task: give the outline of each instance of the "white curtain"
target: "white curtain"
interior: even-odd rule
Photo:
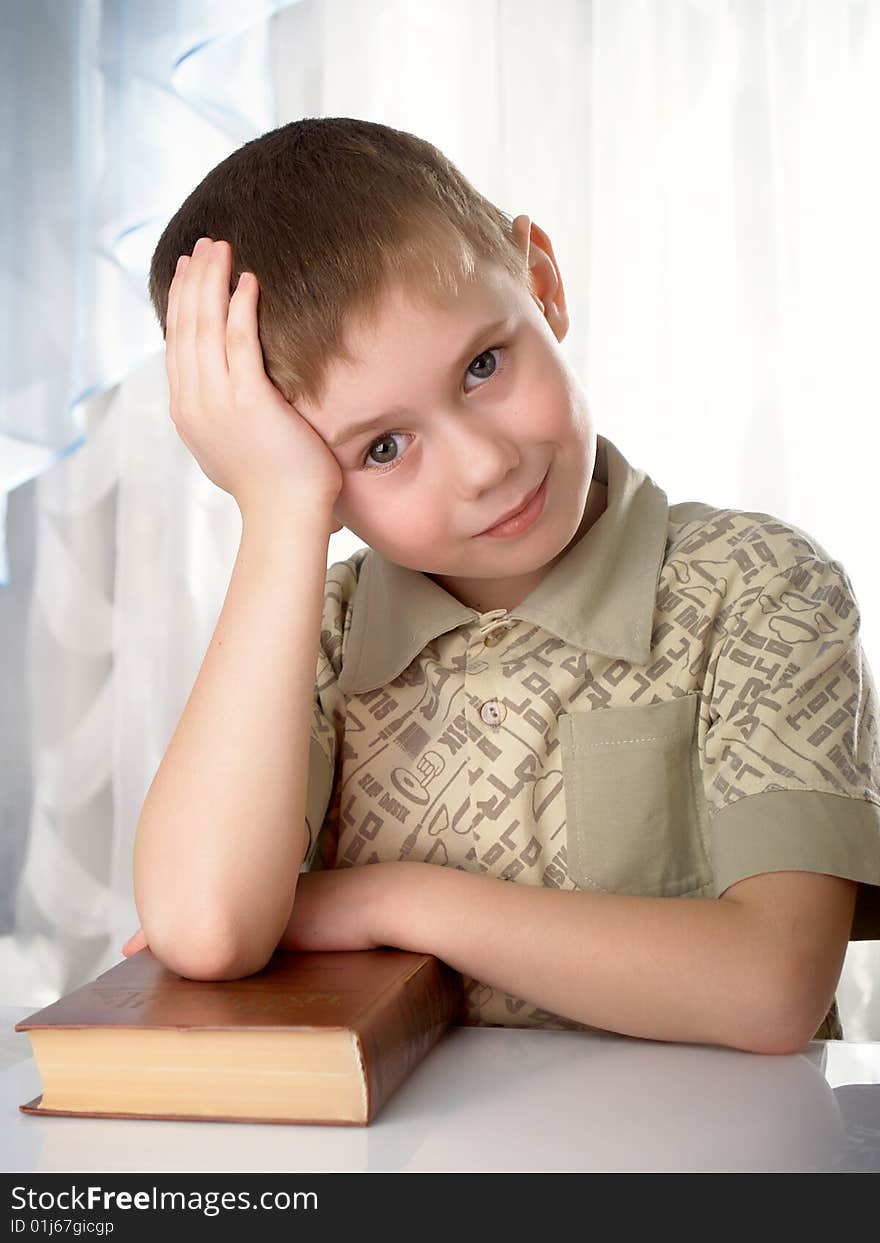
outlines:
[[[226,550],[236,541],[234,503],[205,479],[169,425],[162,336],[145,292],[150,257],[166,221],[201,178],[237,146],[274,125],[277,111],[270,63],[271,17],[285,5],[231,0],[166,0],[158,4],[130,4],[128,0],[12,1],[2,11],[3,210],[0,244],[4,363],[0,377],[0,494],[9,493],[0,603],[3,894],[0,972],[3,1000],[42,1005],[120,960],[119,946],[138,924],[132,896],[132,848],[139,809],[200,663],[224,590]]]
[[[10,586],[0,593],[0,650],[12,655],[4,667],[3,754],[12,758],[2,812],[9,840],[20,841],[5,977],[23,1005],[51,999],[118,961],[120,945],[137,926],[131,886],[131,850],[139,808],[192,687],[225,595],[240,532],[236,505],[201,475],[169,424],[160,333],[150,318],[144,286],[150,247],[170,213],[209,168],[247,137],[303,115],[355,115],[419,133],[442,148],[481,191],[512,215],[525,211],[550,234],[562,272],[573,325],[563,347],[581,378],[599,428],[666,489],[671,503],[691,499],[771,513],[811,533],[850,573],[862,609],[864,650],[880,674],[880,582],[875,577],[868,495],[876,486],[880,380],[872,361],[880,283],[880,3],[876,0],[546,0],[537,11],[531,0],[303,0],[291,5],[79,5],[92,60],[79,82],[83,152],[70,174],[83,195],[50,204],[16,173],[12,242],[28,263],[3,274],[6,312],[30,338],[45,331],[38,313],[50,314],[55,367],[44,345],[27,371],[10,349],[1,381],[16,409],[66,413],[51,385],[70,370],[74,301],[94,347],[76,382],[96,393],[82,403],[82,446],[10,494]],[[880,1038],[877,943],[851,945],[838,998],[847,1038]],[[79,248],[115,256],[114,281],[75,268]],[[175,64],[197,41],[181,14],[215,21],[205,48]],[[330,561],[347,556],[360,542],[344,531],[331,539]],[[51,155],[34,140],[28,164],[49,180]],[[33,264],[43,269],[46,307],[29,300]],[[40,414],[39,445],[58,448],[57,424]],[[112,46],[106,40],[125,12],[129,27]],[[60,305],[49,272],[70,292]],[[119,259],[127,228],[134,248]]]

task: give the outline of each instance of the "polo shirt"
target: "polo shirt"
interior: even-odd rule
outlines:
[[[668,506],[666,493],[600,434],[594,476],[607,486],[607,508],[519,606],[482,613],[463,604],[425,574],[390,562],[367,546],[329,567],[326,577],[310,743],[307,812],[309,845],[302,871],[405,859],[458,868],[517,883],[642,896],[717,898],[739,879],[781,869],[827,873],[860,882],[851,940],[880,936],[880,769],[877,691],[859,638],[859,608],[848,574],[809,534],[773,516],[691,501]],[[588,1029],[584,1025],[466,976],[463,1025]],[[842,1035],[834,1004],[816,1037]]]

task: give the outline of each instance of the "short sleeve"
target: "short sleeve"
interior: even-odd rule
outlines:
[[[744,592],[713,642],[707,674],[708,723],[702,745],[703,780],[709,810],[716,895],[742,878],[768,871],[799,870],[827,873],[860,882],[851,940],[880,938],[880,756],[878,752],[878,698],[875,683],[860,641],[860,611],[850,580],[840,562],[809,556]]]
[[[309,870],[313,864],[320,831],[331,800],[334,779],[337,745],[335,731],[322,710],[319,700],[316,697],[310,734],[308,765],[308,781],[306,803],[306,820],[309,836],[308,848],[301,870]]]
[[[338,760],[343,741],[346,715],[346,700],[339,686],[351,623],[353,602],[363,561],[368,549],[363,547],[346,560],[331,564],[326,574],[320,634],[317,653],[312,720],[310,730],[306,819],[309,835],[309,844],[300,872],[334,867],[338,829],[337,777],[339,769]]]

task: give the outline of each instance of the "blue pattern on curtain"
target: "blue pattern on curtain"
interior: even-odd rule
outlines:
[[[0,405],[0,587],[10,584],[6,523],[9,491],[45,472],[84,445],[89,437],[87,401],[119,383],[145,356],[164,347],[147,293],[149,259],[165,223],[206,172],[234,149],[274,125],[275,111],[266,22],[296,0],[268,0],[242,5],[239,0],[173,0],[157,5],[98,0],[62,5],[43,0],[5,7],[0,56],[0,94],[4,139],[0,147]]]

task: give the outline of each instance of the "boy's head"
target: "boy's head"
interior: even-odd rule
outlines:
[[[334,517],[391,561],[425,572],[473,608],[513,607],[599,515],[602,498],[590,486],[597,444],[583,393],[557,346],[569,328],[563,288],[549,238],[524,215],[513,220],[481,196],[441,152],[424,140],[379,124],[348,118],[311,118],[286,125],[242,146],[207,175],[168,223],[153,255],[148,290],[164,333],[168,293],[178,256],[190,253],[201,235],[230,241],[233,255],[232,289],[242,269],[254,271],[260,282],[259,331],[267,375],[331,448],[342,470],[343,482]],[[507,539],[478,535],[534,490],[546,473],[544,511],[528,530]],[[340,444],[343,432],[369,420],[375,426]]]

